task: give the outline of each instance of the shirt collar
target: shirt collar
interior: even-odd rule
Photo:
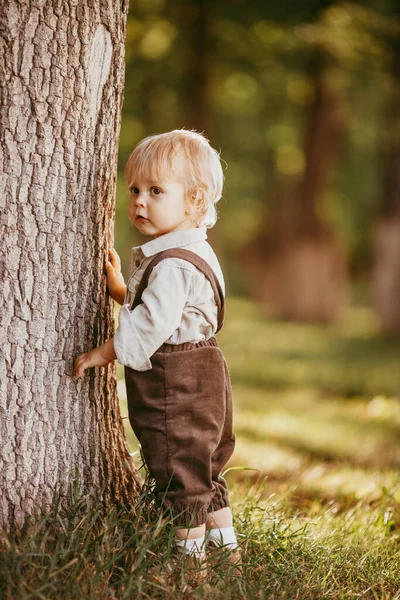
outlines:
[[[207,238],[206,227],[186,229],[170,232],[152,240],[140,246],[134,247],[132,248],[132,252],[136,252],[140,249],[145,257],[150,257],[162,251],[174,248],[185,246],[196,242],[203,241]]]

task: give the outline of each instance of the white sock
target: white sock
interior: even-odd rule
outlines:
[[[213,528],[209,530],[206,535],[207,536],[207,540],[215,543],[219,545],[227,547],[233,550],[238,547],[237,539],[233,525],[232,527],[218,528]]]
[[[179,550],[184,553],[194,556],[197,558],[205,558],[205,547],[204,549],[205,536],[204,535],[200,537],[195,539],[177,539],[176,544]]]

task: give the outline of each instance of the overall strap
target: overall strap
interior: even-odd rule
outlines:
[[[219,281],[213,270],[206,261],[194,252],[180,248],[174,248],[160,252],[156,255],[146,268],[138,287],[136,294],[129,309],[132,310],[141,303],[141,298],[144,291],[148,284],[149,277],[153,268],[160,262],[167,258],[179,258],[187,261],[193,264],[196,268],[202,272],[209,281],[213,289],[215,301],[217,306],[218,322],[216,333],[220,330],[223,324],[224,316],[224,295]]]

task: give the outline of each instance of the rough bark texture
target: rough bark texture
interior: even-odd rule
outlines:
[[[124,83],[124,51],[127,3],[110,0],[19,0],[0,5],[0,172],[1,239],[4,245],[0,260],[1,302],[0,389],[0,526],[7,527],[18,525],[28,515],[48,510],[56,485],[66,490],[66,483],[79,472],[83,493],[93,494],[106,485],[105,502],[124,498],[136,490],[134,472],[125,442],[116,392],[115,367],[91,369],[82,381],[73,375],[73,362],[76,355],[103,342],[113,334],[112,302],[106,293],[104,262],[113,237],[118,140]]]
[[[290,198],[282,198],[271,213],[265,228],[255,240],[245,248],[243,255],[252,293],[268,313],[281,317],[300,321],[327,322],[339,320],[348,301],[348,278],[345,251],[335,239],[331,226],[321,217],[320,204],[328,185],[330,173],[336,157],[338,144],[344,123],[337,96],[329,80],[329,69],[322,54],[315,76],[315,100],[310,108],[305,144],[306,167],[296,193]]]

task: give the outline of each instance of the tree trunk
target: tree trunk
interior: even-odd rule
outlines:
[[[74,376],[73,363],[76,355],[102,343],[113,334],[112,302],[106,292],[104,264],[113,236],[118,141],[124,82],[124,54],[127,2],[62,0],[22,0],[2,4],[0,11],[0,111],[1,116],[0,169],[3,174],[0,186],[2,255],[0,261],[2,292],[0,298],[1,339],[0,354],[0,527],[13,528],[20,525],[26,516],[48,510],[56,487],[66,497],[67,484],[78,475],[83,493],[92,496],[104,489],[104,504],[131,496],[137,489],[136,477],[125,441],[116,391],[115,367],[91,369],[81,381]]]
[[[384,333],[390,335],[400,335],[400,279],[400,212],[392,217],[382,217],[376,225],[374,235],[374,262],[372,274],[372,297],[381,322],[381,328]]]
[[[392,91],[387,113],[388,119],[384,140],[383,159],[384,168],[383,181],[383,189],[380,215],[374,231],[374,257],[371,283],[373,300],[381,321],[382,331],[390,335],[400,335],[400,187],[400,47],[396,45],[392,76]]]
[[[182,4],[180,15],[182,21],[182,31],[186,31],[186,48],[185,91],[184,95],[185,111],[184,115],[185,121],[182,126],[188,129],[194,129],[198,132],[204,134],[214,147],[212,121],[210,117],[209,96],[209,81],[210,61],[214,51],[213,41],[208,32],[210,20],[212,19],[212,3],[208,0],[195,0],[187,4]],[[215,226],[207,230],[208,241],[219,256],[223,256],[221,235],[218,220]]]
[[[183,11],[183,16],[190,21],[186,37],[187,45],[186,68],[185,80],[186,84],[185,97],[186,119],[185,127],[189,129],[193,128],[209,137],[210,133],[209,109],[207,104],[208,98],[208,85],[209,57],[212,50],[210,46],[211,42],[208,33],[209,14],[211,7],[208,0],[194,0]]]
[[[333,232],[320,213],[320,206],[324,193],[327,188],[329,175],[336,156],[338,143],[343,126],[343,120],[337,96],[329,81],[329,71],[322,53],[317,66],[315,78],[315,99],[311,107],[305,141],[306,167],[298,188],[292,197],[279,199],[259,236],[243,250],[244,262],[250,278],[250,285],[253,295],[269,314],[294,320],[316,322],[330,322],[339,319],[348,300],[346,259],[344,250],[335,239]]]

